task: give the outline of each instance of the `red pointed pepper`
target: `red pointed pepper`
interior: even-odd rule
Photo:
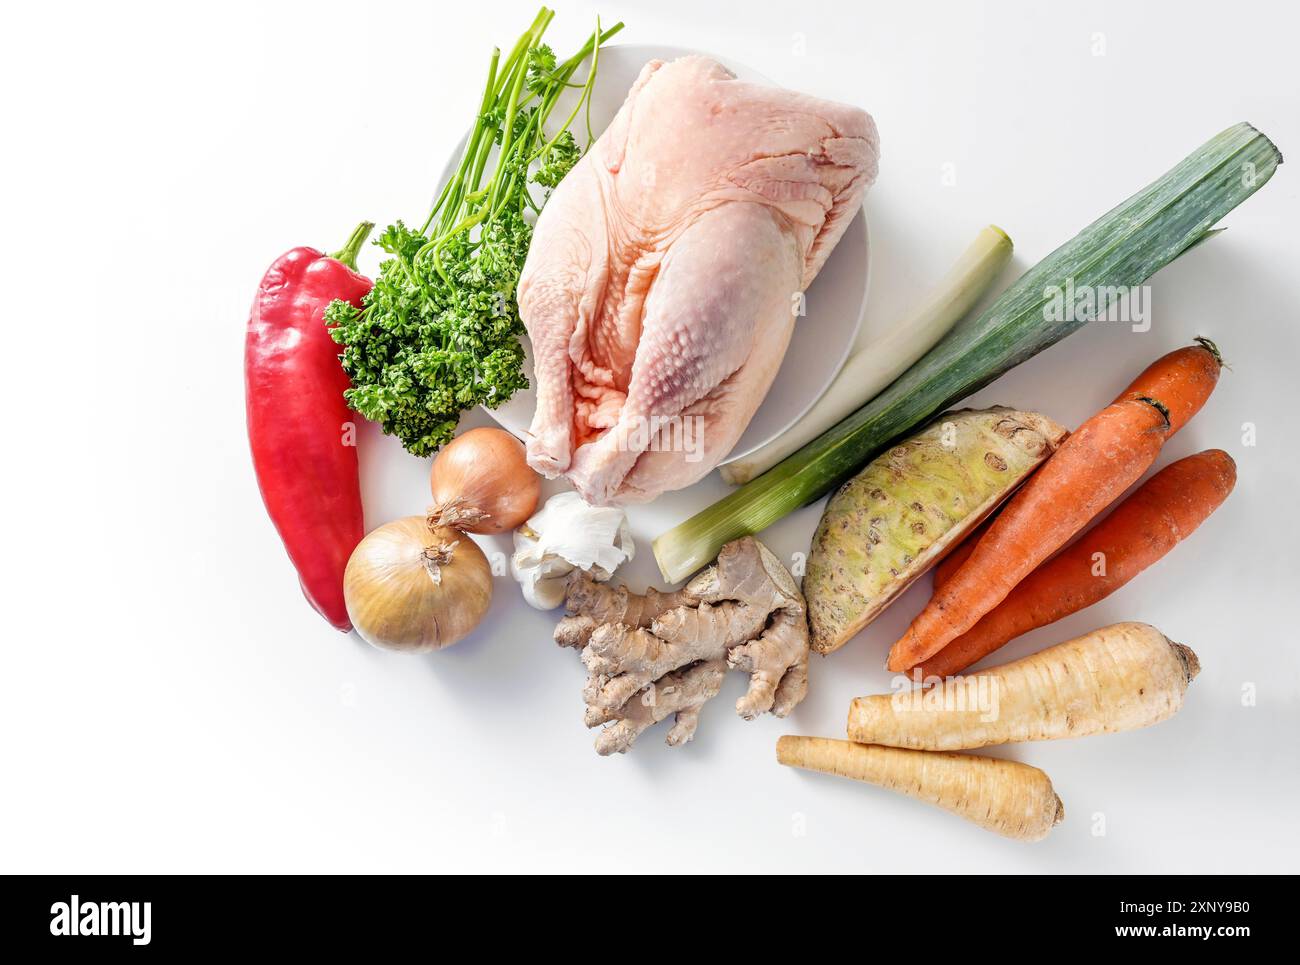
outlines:
[[[341,632],[352,630],[343,597],[343,576],[348,559],[364,533],[353,415],[342,397],[350,383],[339,360],[339,346],[332,340],[323,318],[326,307],[337,297],[358,305],[373,283],[356,271],[354,260],[374,225],[362,223],[342,250],[331,256],[309,247],[294,248],[277,259],[264,274],[253,304],[247,328],[245,362],[247,424],[255,471],[266,508],[299,574],[301,587],[311,605]]]

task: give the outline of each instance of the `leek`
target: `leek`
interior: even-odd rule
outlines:
[[[654,540],[653,549],[664,578],[675,583],[714,559],[723,543],[757,532],[835,488],[894,440],[1066,336],[1109,308],[1123,290],[1138,286],[1210,233],[1213,225],[1270,179],[1283,158],[1270,140],[1249,124],[1240,123],[1213,137],[1165,175],[1105,215],[1030,269],[981,315],[956,328],[872,401],[770,470]],[[1088,310],[1053,311],[1065,288],[1089,296]]]

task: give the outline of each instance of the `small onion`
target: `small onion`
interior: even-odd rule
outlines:
[[[441,450],[431,468],[430,481],[434,504],[430,517],[438,523],[471,533],[494,535],[507,532],[524,523],[534,513],[540,497],[541,477],[528,465],[524,445],[511,434],[499,428],[476,428],[463,433]]]
[[[376,647],[413,653],[427,652],[451,646],[473,630],[487,611],[492,595],[491,567],[482,551],[473,541],[456,530],[431,524],[425,517],[411,516],[392,521],[369,533],[354,550],[344,573],[344,596],[348,614],[361,637]]]

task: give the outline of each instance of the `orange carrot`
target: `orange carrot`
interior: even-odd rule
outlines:
[[[1196,345],[1185,346],[1155,360],[1114,400],[1149,398],[1158,399],[1169,406],[1169,432],[1164,436],[1167,440],[1186,425],[1201,409],[1218,383],[1219,372],[1223,370],[1223,358],[1214,342],[1202,336],[1196,336]],[[966,559],[996,518],[992,515],[936,565],[932,583],[938,590]],[[1194,390],[1188,391],[1178,388],[1181,380],[1187,380]]]
[[[933,569],[932,585],[936,590],[949,579],[969,556],[978,542],[988,530],[997,516],[996,512],[983,522],[975,529],[959,544],[948,553]]]
[[[1196,344],[1178,349],[1163,356],[1147,367],[1114,401],[1147,397],[1165,401],[1170,411],[1170,427],[1166,440],[1184,426],[1201,408],[1216,385],[1223,366],[1222,357],[1215,343],[1208,338],[1197,336]],[[949,579],[970,554],[993,521],[989,518],[936,565],[933,572],[933,585],[936,589]],[[1186,380],[1193,390],[1189,392],[1180,387],[1181,380]]]
[[[901,672],[932,656],[999,604],[1023,578],[1062,546],[1151,467],[1167,434],[1169,423],[1164,403],[1145,398],[1115,402],[1085,422],[1014,496],[966,560],[936,592],[889,654],[887,669]]]
[[[1145,397],[1161,400],[1168,408],[1170,425],[1166,438],[1172,437],[1200,410],[1216,385],[1223,365],[1222,357],[1216,345],[1210,339],[1198,336],[1195,340],[1196,344],[1175,350],[1155,361],[1134,380],[1115,401]]]
[[[1102,521],[1067,548],[1028,576],[999,604],[970,629],[917,667],[922,677],[955,675],[1016,637],[1098,602],[1160,559],[1215,511],[1229,495],[1236,481],[1236,466],[1229,454],[1213,448],[1170,464],[1141,486]]]

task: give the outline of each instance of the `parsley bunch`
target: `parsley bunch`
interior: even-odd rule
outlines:
[[[462,411],[481,404],[495,409],[528,383],[523,371],[522,327],[515,292],[533,232],[527,213],[537,213],[549,194],[582,155],[569,127],[585,104],[589,110],[600,45],[622,28],[621,23],[602,33],[599,26],[577,54],[560,64],[541,37],[555,13],[545,7],[505,59],[495,49],[481,106],[457,171],[444,188],[422,228],[415,231],[398,220],[375,240],[388,256],[361,308],[336,299],[324,314],[335,341],[345,347],[340,358],[353,386],[344,393],[350,407],[397,437],[415,456],[427,456],[451,439]],[[591,64],[577,103],[556,135],[547,138],[543,131],[559,98],[584,59],[591,55]],[[485,182],[485,169],[494,146],[498,150],[494,170]],[[539,204],[530,193],[530,184],[546,189]]]

